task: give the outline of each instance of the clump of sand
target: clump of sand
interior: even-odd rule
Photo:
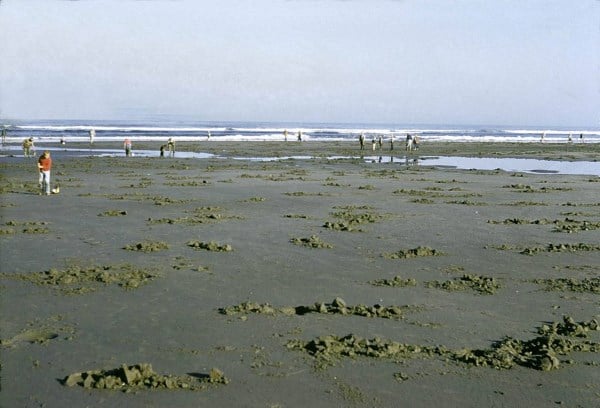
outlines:
[[[427,247],[420,246],[412,249],[403,249],[393,253],[387,253],[382,255],[385,257],[391,259],[405,259],[418,257],[435,256],[439,256],[444,254],[437,250]]]
[[[296,245],[304,246],[310,248],[322,248],[329,249],[333,248],[333,245],[322,240],[319,236],[315,235],[311,235],[310,237],[306,238],[300,238],[296,237],[291,239],[290,242]]]
[[[540,279],[533,280],[534,283],[545,285],[545,291],[564,291],[568,290],[574,292],[581,292],[600,293],[600,278],[596,277],[597,278],[586,278],[582,279],[572,278]]]
[[[316,358],[315,364],[317,368],[325,368],[343,357],[350,357],[354,358],[359,356],[397,361],[409,358],[429,358],[437,356],[442,358],[475,366],[509,369],[517,365],[544,371],[559,369],[562,361],[557,357],[574,352],[600,352],[600,343],[584,340],[590,331],[600,331],[600,326],[596,320],[585,322],[577,322],[569,316],[565,316],[562,323],[555,323],[538,328],[540,335],[530,340],[524,341],[507,337],[495,343],[488,349],[465,349],[453,350],[440,345],[434,346],[406,344],[380,338],[366,339],[351,334],[341,337],[333,335],[322,336],[310,341],[292,340],[287,343],[287,349],[304,351]]]
[[[432,281],[424,283],[428,287],[432,287],[450,291],[461,291],[467,289],[471,289],[483,294],[494,294],[501,286],[499,282],[495,278],[491,277],[477,275],[465,274],[460,277],[455,278],[451,280],[441,282],[439,281]]]
[[[224,252],[228,252],[233,251],[232,245],[228,244],[221,244],[217,242],[213,241],[205,242],[203,241],[193,240],[186,243],[186,245],[191,247],[195,249],[203,249],[209,251]]]
[[[399,287],[416,286],[417,282],[416,279],[412,278],[403,279],[401,276],[398,275],[391,279],[381,279],[368,282],[374,286],[382,286]]]
[[[141,242],[127,245],[122,249],[133,251],[150,252],[154,252],[169,249],[169,244],[165,242],[159,241],[147,241],[149,240]]]
[[[65,386],[80,386],[89,389],[101,389],[120,390],[124,392],[147,389],[169,389],[173,390],[180,389],[195,391],[205,389],[208,384],[227,384],[229,381],[219,369],[213,368],[209,374],[200,376],[185,376],[165,375],[157,374],[152,368],[151,364],[146,363],[142,363],[129,366],[125,364],[118,368],[107,370],[93,370],[70,374],[61,381]]]
[[[111,265],[101,265],[83,266],[75,264],[63,269],[52,268],[46,271],[40,272],[16,274],[3,274],[2,277],[14,279],[21,279],[39,285],[45,285],[57,288],[64,293],[73,294],[78,294],[92,292],[96,290],[101,286],[115,284],[125,289],[134,289],[147,283],[159,276],[159,274],[151,270],[141,269],[129,264]]]
[[[288,306],[277,308],[267,303],[260,304],[255,302],[244,302],[240,304],[219,309],[220,313],[228,315],[243,314],[249,314],[253,313],[260,314],[273,315],[279,313],[287,315],[302,315],[312,313],[328,314],[351,315],[370,317],[396,319],[401,319],[406,310],[412,310],[418,308],[415,306],[384,306],[377,304],[370,306],[360,304],[356,305],[348,305],[342,298],[336,297],[331,303],[317,302],[312,305]]]

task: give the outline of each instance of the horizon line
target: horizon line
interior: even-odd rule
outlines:
[[[411,126],[416,127],[431,126],[472,127],[507,127],[516,128],[520,127],[529,128],[546,128],[551,127],[570,128],[591,128],[600,129],[600,125],[582,124],[568,124],[564,125],[554,124],[505,124],[483,123],[446,123],[442,122],[434,123],[427,123],[421,122],[415,123],[405,122],[357,121],[353,122],[339,121],[317,121],[279,120],[215,120],[193,119],[192,115],[182,114],[155,114],[144,117],[136,116],[128,119],[120,118],[63,118],[6,118],[0,117],[0,126],[11,125],[5,122],[16,121],[20,122],[35,121],[52,121],[95,122],[128,122],[158,120],[152,117],[163,117],[163,121],[168,122],[167,117],[180,117],[174,120],[189,122],[206,123],[236,123],[259,124],[289,124],[320,125],[378,125]]]

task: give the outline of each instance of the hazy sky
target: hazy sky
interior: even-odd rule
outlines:
[[[281,0],[0,0],[0,119],[131,119],[176,114],[203,121],[238,120],[261,121],[532,125],[600,125],[600,0]]]

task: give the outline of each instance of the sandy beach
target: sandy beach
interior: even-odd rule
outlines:
[[[53,150],[52,184],[60,184],[60,194],[39,196],[34,158],[0,156],[0,308],[1,407],[123,407],[289,407],[542,406],[595,407],[600,399],[600,177],[588,175],[539,174],[442,168],[414,164],[419,154],[482,157],[522,157],[558,160],[598,160],[600,145],[445,143],[425,145],[409,159],[391,163],[367,163],[354,143],[214,142],[178,144],[178,151],[199,151],[220,156],[207,159],[79,156]],[[272,161],[242,159],[311,155],[311,159]],[[120,148],[119,143],[96,143],[91,149]],[[159,146],[147,142],[132,147],[157,151]],[[387,148],[375,154],[392,155]]]

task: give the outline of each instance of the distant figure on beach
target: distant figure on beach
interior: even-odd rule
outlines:
[[[377,143],[375,138],[373,135],[372,142],[372,151],[375,151],[376,149],[376,145]]]
[[[93,144],[94,142],[95,137],[96,133],[94,128],[91,128],[89,132],[89,136],[90,144]]]
[[[207,140],[210,140],[211,136],[211,133],[209,129],[207,136]]]
[[[172,157],[174,157],[175,153],[175,143],[173,139],[171,138],[169,138],[167,142],[167,146],[169,151],[169,155]]]
[[[5,144],[6,142],[6,137],[7,133],[6,128],[4,125],[1,132],[1,136],[2,144]]]
[[[126,157],[130,157],[132,153],[132,144],[130,140],[131,139],[126,138],[123,145],[125,150],[125,155]]]
[[[417,135],[414,135],[413,138],[413,144],[414,150],[418,150],[419,148],[419,140]]]
[[[380,151],[382,149],[383,141],[383,137],[380,135],[378,139],[378,147]]]
[[[299,129],[297,139],[298,141],[302,141],[302,131],[300,130]]]
[[[30,146],[31,146],[30,142],[31,141],[27,138],[23,140],[22,145],[23,153],[24,157],[28,157],[29,156]]]
[[[44,153],[39,157],[38,161],[39,179],[38,184],[41,190],[40,194],[50,195],[50,173],[52,165],[52,161],[49,151],[44,151]]]
[[[60,144],[64,146],[65,144],[66,146],[66,141],[63,135],[60,140]]]
[[[406,140],[406,147],[405,145],[406,151],[409,151],[413,150],[413,140],[412,135],[411,135],[407,133]]]
[[[543,132],[541,136],[540,142],[543,143],[545,139],[546,132]]]
[[[390,141],[390,150],[394,150],[394,136],[395,135],[391,134]]]
[[[164,144],[160,146],[160,156],[161,158],[165,156],[164,155],[165,150],[169,147],[165,144]]]
[[[33,156],[35,155],[33,138],[29,137],[31,138],[24,139],[22,145],[24,157],[28,157]]]
[[[361,133],[359,137],[360,149],[360,150],[364,150],[364,148],[365,138],[363,133]]]
[[[583,134],[584,133],[580,133],[579,137],[580,143],[584,143]]]
[[[288,131],[286,128],[283,133],[284,137],[284,141],[286,141],[287,143],[288,139]]]
[[[572,133],[569,133],[568,138],[568,143],[572,143],[573,142],[572,137]]]

